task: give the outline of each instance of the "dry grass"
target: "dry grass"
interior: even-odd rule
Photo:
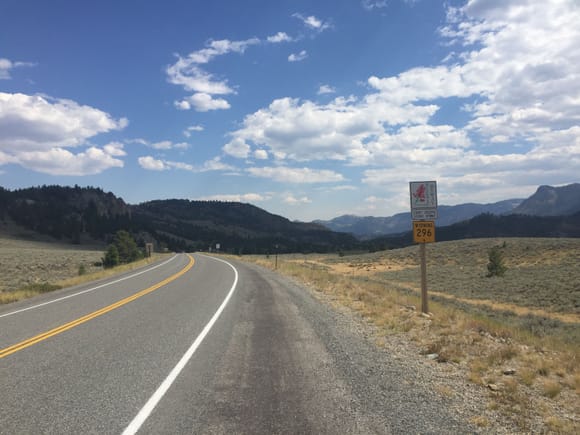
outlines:
[[[140,267],[156,259],[156,257],[106,270],[97,265],[104,253],[104,246],[92,246],[81,249],[74,245],[60,244],[48,241],[22,240],[14,236],[2,235],[0,239],[0,304],[5,304],[32,297],[45,292],[75,285],[110,276]]]
[[[342,257],[335,255],[281,255],[278,260],[279,271],[300,280],[316,291],[330,295],[336,303],[352,308],[377,326],[381,334],[399,334],[418,345],[425,355],[437,354],[437,361],[450,364],[458,370],[465,370],[465,378],[489,392],[489,408],[500,410],[523,431],[580,433],[580,239],[518,239],[486,239],[428,244],[428,274],[431,316],[420,315],[418,246],[395,250]],[[488,249],[497,245],[503,246],[507,270],[504,278],[487,278]],[[273,268],[273,258],[243,257],[248,260]],[[483,417],[474,423],[484,427],[488,424]]]

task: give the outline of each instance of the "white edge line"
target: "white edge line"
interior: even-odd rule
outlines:
[[[234,281],[228,294],[218,309],[190,347],[181,358],[177,364],[139,412],[123,432],[122,435],[133,435],[138,431],[168,390],[192,357],[215,323],[228,303],[236,288],[238,280],[238,272],[234,266],[225,260],[213,257],[207,257],[224,263],[228,265],[233,269],[235,276]]]
[[[80,295],[123,281],[153,270],[166,264],[175,259],[178,255],[174,255],[174,256],[167,260],[154,266],[141,271],[116,280],[99,285],[73,294],[62,297],[42,303],[0,315],[0,318],[6,317],[23,312],[34,309],[54,303],[74,297]]]

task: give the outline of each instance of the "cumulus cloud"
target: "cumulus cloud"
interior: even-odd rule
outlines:
[[[331,94],[336,93],[336,89],[331,86],[327,85],[321,85],[317,93],[319,95],[327,94]]]
[[[251,149],[249,145],[241,138],[236,138],[227,144],[223,147],[223,151],[228,155],[238,158],[244,158],[244,159],[248,157]]]
[[[196,93],[179,102],[175,102],[176,107],[181,110],[187,110],[194,108],[198,112],[205,112],[213,110],[222,110],[230,108],[230,104],[224,99],[220,98],[215,98],[211,95],[207,93],[203,93]]]
[[[385,8],[387,5],[387,0],[362,0],[362,5],[365,9],[370,10]]]
[[[123,161],[117,157],[125,156],[121,143],[111,143],[101,148],[93,145],[88,147],[88,140],[101,133],[123,129],[129,122],[123,118],[117,120],[101,110],[88,106],[80,105],[74,101],[37,95],[33,96],[19,93],[13,94],[0,92],[0,150],[4,156],[3,161],[17,164],[36,171],[56,175],[87,175],[99,173],[109,168],[123,166]],[[65,148],[85,148],[76,154]]]
[[[298,53],[293,53],[288,56],[288,61],[291,62],[297,62],[305,60],[308,56],[307,52],[304,50],[303,50]]]
[[[151,156],[144,156],[138,158],[138,163],[143,169],[155,171],[163,171],[171,168],[161,160],[155,158]]]
[[[189,138],[192,134],[192,132],[200,132],[204,130],[204,127],[200,125],[193,125],[195,126],[190,126],[186,128],[183,132],[183,135]]]
[[[0,80],[6,80],[11,79],[11,70],[21,67],[34,66],[34,63],[26,62],[14,62],[8,59],[4,58],[0,58]]]
[[[289,194],[291,195],[288,195],[283,198],[283,202],[289,205],[296,206],[294,205],[299,205],[312,203],[312,200],[310,199],[306,196],[298,197],[298,198],[293,195]]]
[[[219,157],[213,159],[205,162],[200,166],[196,166],[183,162],[179,162],[163,159],[159,159],[152,156],[144,156],[138,158],[138,163],[143,169],[155,171],[182,170],[198,173],[211,171],[228,170],[234,169],[230,165],[224,164]]]
[[[267,41],[271,43],[291,42],[293,40],[289,35],[284,32],[278,32],[277,34],[267,37]]]
[[[256,177],[271,179],[278,182],[287,183],[327,183],[343,181],[344,177],[340,174],[331,170],[320,170],[308,168],[294,168],[281,166],[283,167],[256,167],[248,168],[247,172]]]
[[[207,200],[212,201],[212,200],[228,202],[237,202],[248,203],[261,202],[266,201],[271,199],[271,196],[262,194],[254,193],[247,193],[243,194],[221,194],[205,196],[199,197],[195,199],[200,200]]]
[[[401,185],[401,178],[437,178],[458,192],[467,193],[475,187],[489,195],[488,199],[509,197],[508,185],[531,186],[539,182],[561,184],[577,180],[577,169],[580,165],[580,25],[580,8],[573,0],[498,2],[471,0],[463,8],[449,8],[446,24],[439,29],[439,34],[452,53],[438,65],[413,68],[392,76],[370,76],[366,82],[368,93],[360,97],[339,97],[327,104],[291,98],[276,99],[268,106],[246,116],[239,129],[232,132],[230,144],[243,144],[244,152],[238,154],[245,159],[252,151],[265,150],[281,164],[288,161],[336,160],[348,165],[368,165],[363,181],[374,186]],[[462,112],[448,123],[436,122],[434,115],[447,105]],[[253,168],[254,175],[275,178],[274,168]],[[380,2],[365,2],[366,6],[378,7]],[[306,24],[305,16],[297,16]],[[317,20],[310,20],[315,29]]]
[[[106,149],[102,149],[95,147],[89,147],[85,151],[75,154],[65,149],[59,148],[54,148],[43,151],[27,151],[20,153],[16,156],[17,163],[28,169],[52,175],[80,176],[97,174],[114,167],[124,167],[123,161],[114,157],[119,156],[119,148],[113,147],[113,155]]]
[[[234,89],[230,87],[226,79],[217,79],[210,73],[203,69],[200,65],[205,65],[217,57],[232,53],[243,54],[249,46],[258,45],[261,41],[257,38],[251,38],[246,40],[235,41],[227,40],[211,40],[207,43],[205,48],[195,51],[184,57],[178,55],[175,63],[166,68],[167,80],[173,84],[182,86],[185,90],[194,94],[180,101],[175,102],[176,109],[185,110],[194,109],[201,112],[213,110],[230,109],[230,105],[224,98],[214,98],[214,95],[226,95],[235,93]],[[284,36],[278,33],[278,39]]]
[[[254,151],[254,158],[261,160],[267,160],[269,156],[267,151],[262,149],[258,149]]]
[[[292,16],[302,21],[305,26],[309,29],[319,32],[326,30],[332,27],[332,24],[328,21],[324,21],[312,15],[308,16],[305,16],[299,13],[294,13]]]
[[[436,111],[436,106],[399,106],[380,99],[372,99],[362,100],[338,98],[328,104],[322,105],[309,101],[287,98],[274,100],[268,107],[246,117],[242,128],[232,133],[234,139],[224,147],[224,151],[232,156],[247,157],[252,144],[262,149],[270,149],[276,158],[299,161],[331,159],[355,163],[371,163],[374,153],[381,149],[376,139],[381,135],[386,136],[384,125],[388,123],[398,124],[415,123],[423,123]],[[228,150],[243,149],[238,155]]]

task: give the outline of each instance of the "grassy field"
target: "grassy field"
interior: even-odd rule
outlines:
[[[42,238],[28,233],[18,234],[11,232],[0,233],[0,304],[8,303],[27,298],[49,291],[78,284],[112,275],[142,266],[153,259],[148,259],[106,270],[99,265],[104,253],[105,247],[100,245],[87,246],[82,248],[69,244],[59,244],[47,238]]]
[[[278,257],[278,272],[291,276],[312,288],[315,293],[323,293],[336,303],[354,310],[377,327],[377,342],[387,346],[391,336],[404,337],[419,348],[421,353],[464,373],[467,381],[481,386],[489,395],[488,407],[501,411],[524,432],[580,433],[580,239],[563,239],[504,238],[500,239],[479,239],[428,244],[427,248],[430,315],[420,313],[420,278],[418,246],[366,254],[346,255],[284,255]],[[487,277],[488,251],[494,246],[501,246],[507,271],[503,277]],[[274,269],[275,258],[247,256],[242,258]],[[484,428],[489,422],[483,417],[475,422]]]

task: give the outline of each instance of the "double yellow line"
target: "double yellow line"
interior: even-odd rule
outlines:
[[[192,256],[188,254],[189,260],[188,264],[180,271],[158,283],[139,292],[117,302],[65,324],[3,349],[0,349],[0,359],[36,344],[82,324],[129,303],[164,286],[180,277],[192,268],[194,264],[194,260]]]

